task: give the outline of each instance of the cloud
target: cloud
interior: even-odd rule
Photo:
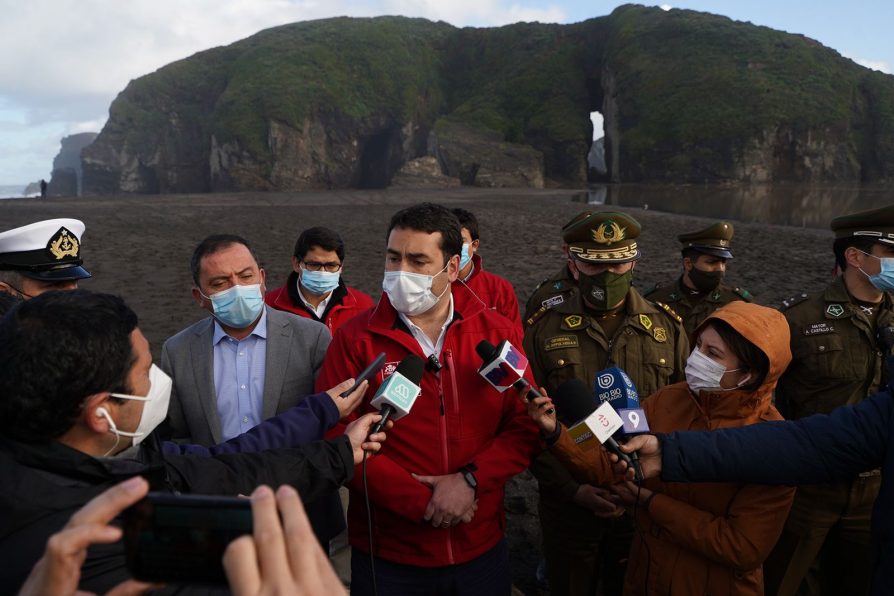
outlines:
[[[860,58],[852,58],[852,60],[858,64],[867,68],[889,74],[894,74],[894,71],[891,65],[884,61],[862,59]]]
[[[667,4],[662,4],[658,7],[664,11],[669,11],[673,8],[671,5]]]

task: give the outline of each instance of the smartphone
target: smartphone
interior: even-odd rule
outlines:
[[[359,385],[365,380],[367,380],[377,371],[381,369],[385,364],[386,354],[385,352],[381,352],[356,378],[354,383],[351,388],[341,393],[340,398],[346,398]]]
[[[224,551],[231,541],[242,535],[251,534],[253,526],[250,500],[243,498],[195,495],[178,495],[150,492],[145,498],[126,509],[123,516],[125,549],[127,568],[135,579],[148,582],[226,585],[227,581],[222,562]]]

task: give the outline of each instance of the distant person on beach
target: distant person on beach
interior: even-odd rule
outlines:
[[[484,302],[485,306],[498,312],[521,328],[521,324],[518,300],[512,284],[507,280],[489,271],[484,270],[482,260],[478,252],[480,247],[479,224],[473,212],[460,208],[454,208],[450,211],[460,220],[463,243],[458,277],[454,284],[466,284],[476,298]]]
[[[41,221],[0,233],[0,291],[14,294],[27,300],[50,290],[76,289],[80,280],[90,278],[91,274],[82,267],[81,246],[85,225],[81,220],[61,218]]]
[[[270,307],[324,323],[333,334],[344,322],[373,305],[373,301],[367,294],[347,285],[342,277],[345,258],[345,244],[338,233],[325,227],[312,227],[301,232],[295,245],[292,258],[292,272],[282,287],[267,291],[265,301]]]
[[[532,325],[551,308],[562,303],[577,286],[577,281],[571,271],[572,264],[567,244],[563,239],[562,247],[563,265],[559,271],[540,282],[526,302],[523,320],[525,328]],[[562,227],[562,232],[572,226],[593,216],[594,212],[590,211],[584,211],[576,216]]]
[[[679,235],[678,239],[682,245],[682,260],[683,274],[675,281],[656,285],[643,293],[643,297],[669,305],[682,318],[687,335],[691,337],[695,330],[713,311],[732,301],[752,302],[753,298],[747,290],[723,284],[728,260],[733,258],[731,251],[731,240],[734,233],[733,224],[722,221],[698,231]]]
[[[47,197],[48,184],[47,184],[46,180],[42,179],[40,181],[40,195],[42,199]]]
[[[857,404],[891,383],[885,361],[894,346],[894,219],[894,204],[878,209],[841,216],[830,222],[835,238],[832,249],[840,275],[823,290],[811,295],[801,293],[786,301],[782,308],[791,330],[793,361],[779,381],[776,393],[777,408],[788,419],[800,419],[813,414],[827,414],[839,406]],[[879,469],[857,473],[847,481],[800,486],[779,542],[765,565],[768,594],[791,595],[866,594],[873,564],[870,523],[882,480]]]
[[[179,332],[163,344],[160,366],[174,381],[167,423],[170,436],[175,441],[210,446],[240,435],[265,420],[294,406],[313,391],[315,381],[331,338],[328,329],[321,323],[268,307],[264,305],[265,274],[253,249],[246,239],[234,235],[213,235],[202,240],[194,250],[191,261],[193,280],[192,296],[196,304],[212,315]],[[329,495],[322,501],[308,504],[308,511],[321,542],[325,543],[345,528],[343,511],[336,495]],[[320,427],[320,438],[326,429]]]
[[[514,388],[501,393],[477,372],[483,363],[475,348],[483,339],[495,345],[506,338],[518,348],[521,338],[518,326],[472,297],[467,287],[453,284],[458,275],[462,240],[459,220],[445,207],[424,202],[397,212],[392,218],[387,233],[382,297],[376,305],[337,329],[318,380],[319,387],[351,370],[350,376],[365,368],[381,351],[386,353],[386,365],[373,375],[366,398],[354,415],[375,410],[369,401],[402,360],[412,354],[427,362],[421,378],[421,391],[409,414],[395,422],[395,442],[367,463],[365,484],[359,467],[348,487],[351,492],[348,516],[348,530],[352,553],[351,595],[404,594],[487,596],[511,593],[509,550],[505,536],[504,487],[508,480],[525,469],[540,446],[536,428]],[[365,494],[369,498],[370,512],[365,508]]]
[[[684,380],[689,343],[679,318],[669,307],[645,300],[633,286],[635,265],[640,257],[639,243],[640,225],[632,216],[619,211],[584,212],[563,229],[563,239],[567,248],[569,270],[576,283],[561,299],[543,306],[544,310],[525,330],[524,344],[537,384],[553,394],[563,382],[578,378],[592,388],[598,372],[613,365],[624,369],[642,395],[650,395],[666,385]],[[538,481],[540,496],[540,518],[547,575],[552,594],[586,596],[595,593],[601,581],[606,596],[620,594],[633,530],[632,520],[607,500],[607,491],[576,477],[549,452],[541,454],[530,467]]]

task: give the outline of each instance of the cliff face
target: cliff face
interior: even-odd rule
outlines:
[[[81,153],[83,149],[91,144],[97,138],[97,133],[87,133],[70,135],[62,139],[60,151],[54,159],[52,172],[47,191],[49,196],[76,196],[80,194],[82,181],[82,172]]]
[[[82,156],[85,192],[192,192],[257,189],[288,190],[385,187],[406,163],[424,156],[436,157],[444,175],[482,186],[582,185],[587,181],[592,132],[588,113],[599,110],[604,116],[606,177],[617,182],[656,181],[660,182],[894,180],[894,78],[862,68],[808,38],[692,11],[623,6],[607,16],[571,25],[518,24],[494,29],[458,29],[444,23],[393,17],[305,22],[271,29],[231,45],[203,52],[131,82],[112,104],[108,124]]]

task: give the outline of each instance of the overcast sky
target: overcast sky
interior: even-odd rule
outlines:
[[[569,23],[607,14],[622,2],[600,1],[515,2],[508,0],[131,0],[0,0],[0,155],[0,184],[22,184],[48,177],[62,136],[83,131],[99,131],[107,118],[109,104],[129,81],[201,50],[233,42],[265,28],[291,22],[335,16],[374,16],[392,14],[443,20],[458,26],[492,26],[524,21]],[[663,6],[707,11],[812,37],[866,66],[890,73],[894,67],[894,38],[890,31],[894,18],[894,3],[890,0],[853,0],[848,3],[793,0],[681,1]]]

